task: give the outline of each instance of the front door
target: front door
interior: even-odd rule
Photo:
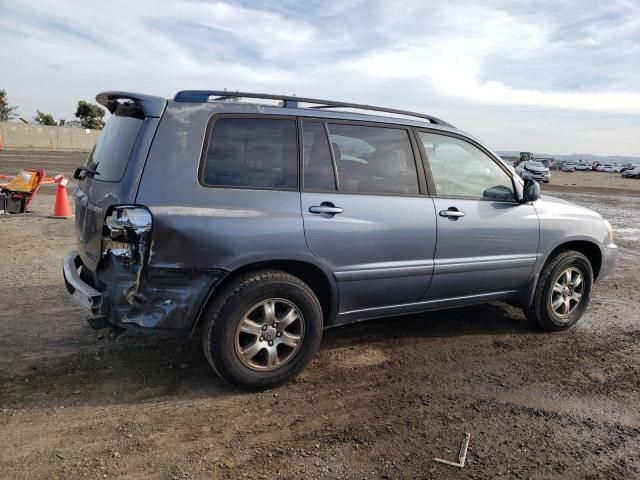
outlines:
[[[400,127],[386,127],[305,120],[302,124],[303,138],[303,172],[304,182],[301,200],[306,242],[311,252],[331,267],[338,284],[340,299],[340,319],[347,320],[350,315],[359,318],[379,316],[383,308],[419,301],[427,290],[432,276],[436,236],[436,220],[433,201],[424,194],[425,178],[416,167],[417,148],[408,129]]]
[[[526,284],[531,275],[538,255],[539,233],[539,222],[534,206],[530,204],[519,204],[515,198],[512,175],[507,168],[476,145],[460,137],[421,130],[418,135],[427,161],[431,191],[437,217],[437,246],[434,259],[434,276],[424,300],[468,299],[473,301],[488,298],[507,298]]]

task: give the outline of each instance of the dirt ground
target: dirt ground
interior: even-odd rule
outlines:
[[[66,151],[60,151],[54,152],[38,150],[4,150],[0,152],[0,174],[14,174],[19,170],[25,168],[40,169],[44,169],[47,175],[52,176],[62,173],[69,177],[71,177],[76,167],[86,164],[86,160],[88,156],[89,152]]]
[[[640,292],[640,182],[616,178],[613,185],[588,185],[586,191],[554,184],[543,186],[543,194],[551,193],[599,211],[612,222],[621,253],[615,273],[596,285],[589,311],[574,329],[560,333],[543,333],[529,328],[520,311],[499,303],[402,318],[389,318],[326,331],[318,358],[294,383],[268,392],[247,393],[228,387],[211,371],[200,349],[199,338],[173,339],[129,333],[117,338],[89,329],[84,311],[69,300],[61,278],[61,258],[74,244],[73,221],[46,218],[53,208],[53,189],[43,190],[29,215],[0,216],[0,478],[158,478],[162,479],[221,478],[363,479],[376,478],[456,479],[533,478],[640,479]],[[471,434],[466,466],[461,469],[433,462],[435,456],[455,461],[465,431]],[[9,168],[0,154],[0,174]],[[638,185],[623,194],[619,185]],[[609,174],[585,173],[604,180]],[[60,166],[62,171],[73,171],[72,164]],[[564,174],[578,180],[582,173]]]
[[[588,191],[597,192],[604,188],[610,191],[637,191],[640,189],[637,179],[627,179],[621,178],[621,173],[611,173],[588,171],[565,172],[552,170],[549,184],[543,184],[543,190],[545,186],[551,189],[560,189],[566,191]]]

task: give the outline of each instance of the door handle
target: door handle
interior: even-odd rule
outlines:
[[[460,211],[455,207],[449,207],[449,209],[445,210],[441,210],[439,213],[440,216],[449,218],[454,220],[458,218],[464,217],[465,213],[461,211]]]
[[[309,206],[309,212],[315,214],[320,214],[324,216],[331,216],[342,213],[343,209],[339,207],[336,207],[333,203],[329,202],[324,202],[317,206]]]

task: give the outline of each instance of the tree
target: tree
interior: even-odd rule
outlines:
[[[105,112],[99,105],[90,103],[83,100],[79,101],[75,115],[80,121],[83,128],[92,129],[102,129],[106,123],[101,119],[103,119]]]
[[[14,112],[17,108],[15,105],[10,107],[7,99],[7,95],[6,90],[2,89],[0,92],[0,121],[7,121],[17,116]]]
[[[57,124],[54,119],[52,115],[37,110],[37,115],[33,119],[41,125],[50,126],[56,126]]]

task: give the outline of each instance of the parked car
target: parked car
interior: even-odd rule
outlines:
[[[575,164],[575,170],[578,171],[586,171],[591,170],[591,166],[581,163],[577,163],[579,164]]]
[[[228,382],[249,389],[262,389],[285,383],[300,373],[315,357],[324,329],[351,322],[498,301],[521,307],[532,324],[547,330],[563,330],[575,324],[587,310],[594,280],[602,279],[612,270],[617,253],[610,224],[595,212],[546,195],[542,199],[537,181],[522,180],[482,143],[434,116],[392,109],[316,99],[221,91],[180,91],[172,100],[125,92],[102,92],[96,99],[112,113],[85,165],[76,169],[75,218],[77,248],[63,259],[63,277],[71,297],[90,312],[89,324],[96,329],[108,327],[185,336],[200,328],[204,353],[212,368]],[[262,100],[280,100],[281,106],[260,104]],[[257,104],[231,100],[252,99]]]
[[[609,173],[617,173],[620,171],[619,167],[611,165],[612,164],[604,164],[597,167],[598,171]]]
[[[573,172],[576,170],[576,166],[574,164],[570,163],[565,163],[564,165],[563,163],[562,171],[565,172]]]
[[[636,178],[634,179],[640,178],[640,166],[627,170],[621,174],[623,178],[634,178]]]
[[[516,173],[524,180],[532,180],[541,181],[547,184],[550,180],[550,173],[549,168],[540,162],[534,161],[527,161],[519,164],[516,169]]]

